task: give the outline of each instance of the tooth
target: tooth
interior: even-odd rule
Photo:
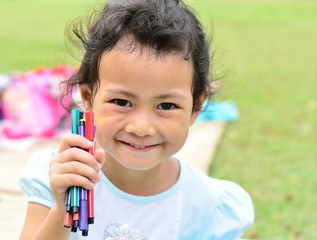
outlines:
[[[138,149],[144,149],[146,147],[144,146],[131,145],[134,147]]]

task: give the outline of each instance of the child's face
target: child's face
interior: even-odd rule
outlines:
[[[100,87],[91,104],[90,95],[82,86],[81,91],[84,105],[87,111],[94,111],[95,123],[97,128],[96,137],[97,143],[106,151],[106,161],[116,161],[128,169],[141,170],[151,169],[180,150],[187,138],[189,127],[195,120],[199,112],[192,112],[193,106],[193,100],[191,91],[193,71],[192,62],[184,60],[182,55],[169,55],[158,58],[150,54],[149,50],[145,51],[140,55],[138,49],[131,53],[122,50],[114,49],[102,56],[99,69]]]

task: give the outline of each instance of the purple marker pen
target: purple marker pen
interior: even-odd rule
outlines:
[[[83,237],[84,236],[88,236],[88,215],[87,196],[87,190],[82,187],[80,187],[79,190],[79,228],[82,232]],[[79,122],[79,135],[86,137],[85,120],[81,119]]]
[[[87,190],[81,187],[79,189],[80,196],[79,201],[79,222],[79,228],[82,232],[83,237],[84,236],[88,236],[88,215],[87,196]]]
[[[78,129],[78,134],[81,136],[86,137],[85,122],[84,118],[83,120],[82,118],[79,122]]]

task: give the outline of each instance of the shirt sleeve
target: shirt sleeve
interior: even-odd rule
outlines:
[[[40,204],[50,208],[54,205],[54,199],[51,193],[49,181],[49,163],[54,155],[54,150],[50,149],[44,149],[34,153],[25,167],[22,172],[19,178],[19,183],[20,187],[27,197],[28,202],[32,202]]]
[[[244,189],[234,182],[212,178],[208,176],[200,170],[192,167],[188,163],[181,162],[181,175],[180,177],[183,181],[183,202],[181,223],[180,224],[179,239],[186,240],[199,240],[203,239],[218,240],[235,240],[240,238],[245,230],[252,225],[254,218],[254,211],[252,201],[249,195]]]
[[[244,231],[252,225],[254,221],[254,210],[251,198],[247,192],[237,184],[231,182],[222,180],[218,182],[221,186],[222,190],[219,195],[218,202],[213,212],[208,220],[206,221],[205,230],[201,239],[239,239],[243,235]]]

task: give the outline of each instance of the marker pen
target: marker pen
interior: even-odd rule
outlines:
[[[72,214],[68,212],[66,212],[64,218],[63,226],[66,228],[70,228],[72,225]]]
[[[80,136],[86,137],[86,132],[85,121],[84,119],[80,119],[78,126],[78,132]]]
[[[70,218],[71,216],[70,212],[71,212],[72,194],[72,187],[70,187],[67,192],[66,195],[65,205],[66,209],[66,213],[65,213],[63,225],[68,228],[72,225],[71,222]],[[75,109],[74,108],[71,112],[71,132],[74,134],[78,134],[78,130],[77,117],[79,115],[78,113],[79,111]]]
[[[70,187],[67,191],[66,198],[65,202],[66,212],[71,212],[71,198],[72,192]]]
[[[87,212],[88,214],[87,203],[87,190],[82,187],[80,187],[79,190],[80,195],[79,206],[79,216],[80,214],[79,223],[79,228],[82,232],[83,237],[88,235],[88,219]]]
[[[79,227],[74,227],[76,226],[72,225],[71,230],[71,232],[75,232],[73,233],[77,232],[77,228]]]
[[[73,218],[72,219],[72,223],[71,232],[77,232],[77,229],[79,225],[79,212],[77,213],[72,214]]]
[[[94,113],[92,112],[87,112],[85,113],[86,123],[86,138],[91,141],[94,141],[94,134],[95,130],[94,123]],[[94,222],[94,190],[92,189],[93,190],[88,190],[88,222],[89,224],[93,224]],[[94,154],[94,150],[92,146],[89,150],[89,153],[93,155]]]
[[[82,187],[79,187],[79,228],[82,232],[83,237],[88,235],[88,219],[87,212],[88,214],[87,199],[87,190]],[[78,126],[79,135],[86,137],[85,119],[81,119],[79,122],[79,128]]]
[[[72,200],[72,187],[70,187],[67,192],[66,194],[66,198],[65,203],[66,211],[64,221],[64,227],[66,223],[67,227],[69,224],[68,222],[71,214],[68,214],[71,212]],[[71,112],[71,130],[73,134],[78,134],[78,123],[80,112],[79,110],[75,109],[74,108]],[[78,205],[79,207],[79,204]]]
[[[72,194],[71,195],[71,209],[72,213],[76,213],[78,212],[79,204],[79,197],[78,199],[79,194],[79,190],[78,186],[72,186],[71,189]],[[81,112],[77,109],[73,109],[71,112],[72,128],[72,133],[74,134],[78,134],[79,132],[78,133],[79,127],[78,129],[79,121],[81,116]]]
[[[72,225],[72,230],[70,231],[75,232],[76,232],[79,225],[79,211],[78,213],[74,213],[73,215],[72,222],[73,220]]]

